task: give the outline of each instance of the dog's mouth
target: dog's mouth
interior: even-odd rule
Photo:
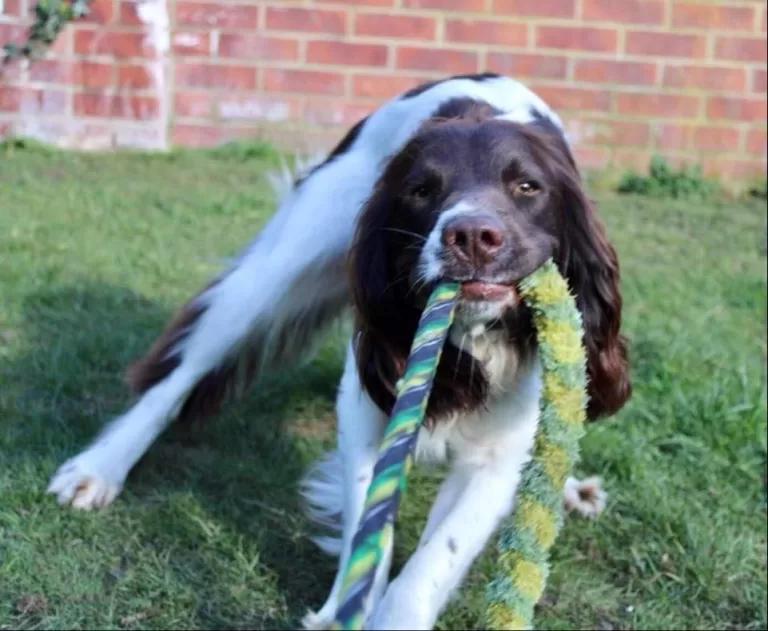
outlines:
[[[499,302],[516,302],[518,296],[517,287],[513,284],[505,284],[473,280],[461,283],[461,299],[468,301]]]

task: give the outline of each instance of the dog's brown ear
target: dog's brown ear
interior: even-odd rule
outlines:
[[[565,234],[562,268],[577,299],[583,318],[585,335],[584,340],[588,357],[588,417],[592,420],[617,413],[631,396],[627,341],[620,331],[622,315],[622,300],[618,259],[592,203],[584,195],[579,186],[578,190],[566,190],[563,199],[564,230]]]
[[[395,158],[378,181],[359,218],[350,254],[349,265],[350,293],[354,310],[356,333],[353,341],[361,383],[368,394],[377,406],[387,413],[391,411],[396,398],[396,384],[405,367],[409,350],[409,342],[403,333],[408,331],[406,327],[396,325],[409,315],[407,305],[400,300],[391,276],[386,227],[389,215],[395,202],[393,196],[396,189],[390,182],[406,167]]]
[[[554,178],[559,184],[560,250],[558,254],[559,267],[576,297],[584,325],[584,341],[587,352],[588,390],[589,400],[587,412],[590,420],[615,414],[625,405],[632,392],[629,368],[627,339],[621,334],[623,300],[620,288],[620,272],[618,259],[614,248],[608,238],[604,225],[596,211],[596,205],[586,196],[579,171],[571,152],[561,134],[547,125],[538,125],[540,133],[539,138],[549,154],[546,162],[554,172]]]
[[[388,228],[392,213],[397,207],[397,194],[418,147],[408,146],[391,160],[365,205],[358,221],[350,255],[350,290],[355,316],[355,336],[353,341],[360,379],[364,389],[376,405],[389,415],[396,400],[396,384],[404,371],[422,311],[415,303],[410,281],[394,264],[404,245]],[[477,365],[471,355],[447,342],[444,347],[432,390],[425,422],[428,426],[444,415],[475,408],[486,399],[487,383],[482,366]]]

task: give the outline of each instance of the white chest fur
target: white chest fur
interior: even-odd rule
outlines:
[[[512,457],[525,458],[532,444],[538,419],[541,384],[538,357],[524,362],[514,347],[501,340],[502,333],[493,331],[467,331],[455,326],[452,332],[452,342],[474,356],[488,378],[490,395],[486,407],[441,421],[433,430],[421,428],[417,445],[416,462],[439,462],[451,457],[456,459],[457,463],[481,465]]]

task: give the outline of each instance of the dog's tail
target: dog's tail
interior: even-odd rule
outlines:
[[[330,531],[329,535],[320,535],[312,537],[312,541],[323,551],[330,556],[340,556],[342,549],[342,540],[341,536],[343,503],[343,464],[340,452],[335,450],[326,454],[323,458],[316,462],[301,481],[300,490],[305,514],[312,522]]]
[[[173,392],[165,392],[164,400],[174,400],[173,408],[165,411],[181,421],[208,416],[216,412],[227,395],[239,393],[246,386],[266,373],[289,366],[307,354],[328,328],[344,311],[349,302],[346,273],[347,258],[358,213],[373,186],[375,175],[371,166],[351,152],[314,167],[310,177],[298,177],[292,187],[284,186],[293,173],[284,169],[281,177],[271,179],[283,198],[278,210],[257,237],[224,272],[184,306],[146,354],[128,369],[127,380],[134,391],[141,394],[173,382]]]

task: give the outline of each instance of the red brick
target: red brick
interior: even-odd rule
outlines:
[[[388,49],[386,45],[372,44],[363,44],[334,41],[309,41],[307,48],[307,61],[311,63],[356,66],[386,66],[388,61]]]
[[[18,106],[18,111],[28,115],[58,115],[66,113],[69,100],[69,94],[58,90],[46,89],[22,89],[20,93],[20,98]]]
[[[584,20],[605,21],[620,24],[639,24],[660,25],[664,23],[664,2],[637,0],[584,0],[583,15]]]
[[[533,88],[540,97],[556,110],[601,111],[609,112],[611,104],[611,97],[609,92],[605,90],[597,90],[582,88],[559,86],[550,86],[546,85]]]
[[[27,33],[27,27],[17,24],[0,23],[0,41],[4,45],[8,43],[21,43],[25,40]]]
[[[297,118],[301,111],[301,103],[298,99],[289,97],[272,97],[255,94],[242,94],[238,95],[225,95],[220,98],[218,108],[219,117],[223,120],[252,120],[276,122],[288,121]]]
[[[702,35],[696,35],[665,33],[645,31],[627,32],[626,47],[626,52],[630,54],[659,56],[666,57],[690,57],[697,58],[704,57],[706,53],[706,37]]]
[[[707,115],[710,119],[717,120],[732,120],[736,122],[745,122],[765,123],[768,112],[766,108],[766,99],[753,99],[733,97],[713,97],[709,99],[707,107]]]
[[[444,11],[467,12],[483,12],[486,8],[486,4],[485,0],[402,0],[403,6],[407,8],[422,9],[436,9]],[[356,0],[343,0],[352,4],[357,4]]]
[[[116,0],[91,0],[88,4],[88,15],[83,18],[83,22],[89,22],[99,24],[108,24],[113,22],[115,11],[115,4]]]
[[[738,130],[733,128],[711,127],[700,127],[694,130],[694,146],[697,150],[708,151],[736,151],[739,147],[740,134]]]
[[[21,91],[19,88],[11,86],[4,86],[0,83],[0,112],[17,112],[19,109],[21,101]]]
[[[165,147],[164,131],[161,130],[159,125],[123,124],[112,127],[114,132],[110,134],[113,144],[113,148],[146,149],[161,149]]]
[[[365,105],[355,104],[344,101],[338,101],[316,100],[312,99],[307,105],[304,118],[309,123],[313,125],[323,125],[348,126],[354,124],[369,114],[374,107],[373,105]]]
[[[276,122],[282,122],[296,119],[301,111],[301,103],[297,98],[287,97],[272,97],[255,94],[248,94],[244,95],[224,95],[219,99],[218,108],[218,116],[224,120],[254,120]]]
[[[157,119],[159,112],[159,103],[157,98],[121,95],[89,94],[74,94],[74,111],[76,115],[90,117],[124,118],[134,120],[148,120]]]
[[[733,7],[703,4],[699,3],[684,3],[674,2],[672,6],[672,26],[679,28],[699,28],[708,30],[717,29],[728,29],[752,31],[755,21],[755,9],[751,7]]]
[[[354,32],[358,35],[393,38],[406,38],[424,40],[435,40],[437,23],[434,18],[430,18],[402,15],[372,14],[358,14],[355,19]]]
[[[337,95],[342,95],[344,91],[344,76],[338,73],[280,69],[266,69],[264,76],[264,87],[267,92],[278,92]]]
[[[446,73],[472,73],[478,71],[479,61],[477,53],[451,50],[408,47],[402,47],[397,50],[396,64],[398,68]]]
[[[322,4],[326,3],[333,4],[342,4],[360,6],[367,6],[390,7],[395,5],[395,0],[313,0],[317,4]]]
[[[86,88],[100,89],[111,87],[113,83],[114,67],[112,63],[101,63],[85,61],[78,61],[72,64],[71,82]]]
[[[111,32],[105,31],[78,30],[75,34],[75,52],[79,54],[94,55],[111,55],[117,58],[140,57],[145,57],[153,55],[154,51],[149,47],[144,46],[145,35],[141,33]]]
[[[567,72],[567,58],[556,56],[508,53],[488,53],[487,60],[487,70],[511,76],[565,79]]]
[[[201,88],[238,89],[256,89],[256,69],[248,67],[225,65],[213,65],[194,63],[176,63],[176,82],[180,87]]]
[[[151,89],[155,87],[156,80],[151,68],[143,65],[126,65],[118,67],[118,74],[117,85],[122,90],[142,90]]]
[[[173,126],[171,136],[171,141],[172,145],[194,148],[213,147],[223,142],[224,136],[222,129],[220,127],[211,125],[194,125],[178,124]]]
[[[2,12],[1,10],[0,15],[13,16],[17,17],[21,15],[21,4],[20,0],[5,0],[2,7]]]
[[[604,29],[580,27],[541,26],[537,28],[536,44],[537,48],[552,48],[598,52],[616,52],[618,47],[618,36],[616,31],[612,29]]]
[[[207,33],[177,32],[172,36],[172,49],[175,54],[179,56],[197,56],[208,55],[211,51],[210,35]]]
[[[34,63],[30,65],[29,72],[32,81],[41,81],[47,83],[73,84],[88,88],[107,88],[112,86],[113,65],[89,61],[79,61],[71,62],[52,59],[40,59]]]
[[[725,160],[720,157],[707,159],[701,161],[706,175],[721,177],[729,180],[744,181],[754,176],[760,176],[765,177],[766,171],[766,164],[764,160]]]
[[[755,69],[753,72],[752,84],[754,92],[765,94],[768,89],[767,82],[767,73],[765,69]]]
[[[29,66],[29,75],[31,80],[49,83],[53,83],[66,84],[72,82],[72,65],[68,62],[60,61],[52,59],[40,59]]]
[[[121,1],[119,5],[119,23],[123,25],[132,26],[143,26],[144,23],[138,13],[138,2]]]
[[[379,99],[388,99],[411,89],[430,80],[422,77],[412,77],[384,75],[368,75],[362,74],[352,76],[352,88],[353,96],[357,97]]]
[[[655,136],[657,149],[672,150],[684,151],[690,148],[692,143],[693,130],[692,126],[669,124],[664,123],[657,128]]]
[[[72,29],[66,29],[64,32],[60,33],[53,44],[48,48],[48,55],[55,57],[68,56],[72,54],[73,46],[72,41],[73,43]]]
[[[626,84],[633,85],[653,85],[656,81],[656,64],[650,63],[598,60],[576,60],[574,77],[577,81]]]
[[[177,24],[181,26],[203,26],[209,28],[224,28],[257,29],[259,25],[259,6],[249,5],[191,2],[180,0],[176,7],[176,16]]]
[[[583,144],[589,144],[615,146],[647,146],[650,138],[650,125],[644,122],[640,122],[594,119],[584,119],[578,113],[573,120],[569,120],[566,125],[567,130],[576,145]]]
[[[625,169],[630,169],[641,172],[647,171],[652,155],[650,151],[642,151],[635,149],[621,149],[617,148],[613,153],[611,159],[611,164],[623,167]]]
[[[610,152],[604,148],[585,146],[576,146],[573,151],[576,161],[580,168],[599,169],[605,167],[609,163],[610,157]]]
[[[751,129],[753,130],[748,130],[746,140],[746,148],[749,153],[765,156],[767,152],[766,146],[768,143],[768,135],[765,129]]]
[[[575,0],[495,0],[493,4],[493,12],[511,14],[517,16],[526,16],[571,18],[575,17]]]
[[[647,146],[650,139],[650,124],[641,122],[611,121],[602,129],[595,136],[596,141],[610,145],[639,146]]]
[[[299,54],[299,45],[297,40],[288,38],[270,37],[255,33],[222,33],[219,39],[218,52],[221,57],[238,57],[247,58],[258,61],[297,61]]]
[[[716,41],[715,57],[719,59],[738,61],[766,63],[768,57],[765,38],[718,37]]]
[[[211,116],[213,109],[214,96],[209,92],[198,93],[190,92],[177,92],[174,98],[174,114],[179,117],[202,118],[207,118]]]
[[[670,65],[665,68],[663,79],[663,86],[669,87],[718,91],[743,91],[746,87],[746,71],[741,68],[713,67],[714,66]]]
[[[266,29],[310,32],[321,33],[342,34],[346,33],[346,12],[338,10],[286,8],[268,7],[266,14]]]
[[[414,9],[429,9],[456,12],[471,12],[475,13],[482,12],[487,12],[487,4],[486,0],[400,0],[403,7]],[[354,2],[354,0],[343,0],[346,2]]]
[[[666,117],[675,118],[689,118],[697,115],[699,108],[699,98],[690,96],[665,94],[631,93],[623,93],[617,95],[618,112],[621,114],[647,116],[662,118]]]
[[[464,19],[455,19],[446,21],[445,30],[445,39],[449,41],[473,43],[490,45],[494,44],[513,47],[523,47],[527,45],[528,39],[528,29],[527,25],[520,23],[502,22],[486,20]]]

